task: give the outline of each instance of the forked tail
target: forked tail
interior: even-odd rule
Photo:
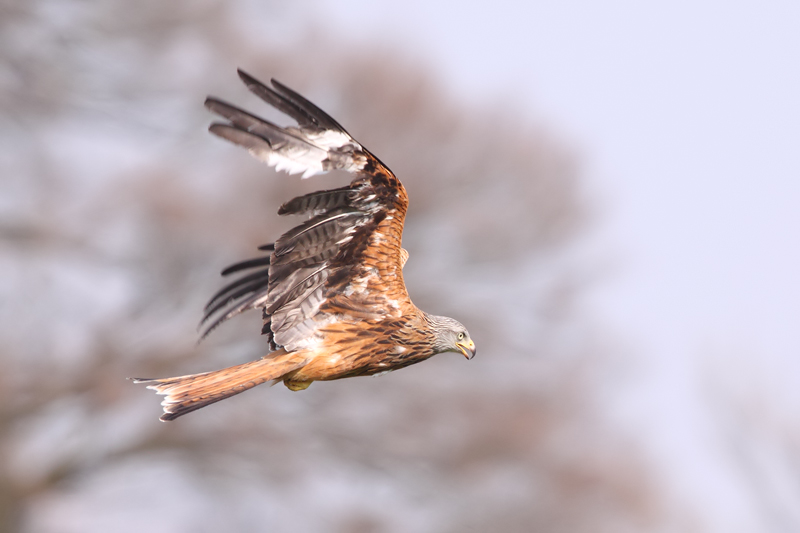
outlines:
[[[304,365],[306,361],[297,358],[295,354],[287,353],[281,350],[261,359],[219,370],[197,374],[161,379],[132,378],[135,383],[141,383],[165,397],[161,404],[165,413],[159,419],[165,421],[173,420],[183,415],[250,389],[267,381],[281,379]]]

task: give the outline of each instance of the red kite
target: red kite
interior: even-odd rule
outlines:
[[[249,272],[220,290],[207,305],[202,323],[209,323],[204,335],[219,324],[246,310],[262,308],[264,321],[261,333],[267,336],[272,351],[260,359],[221,370],[164,379],[135,379],[164,396],[161,420],[168,421],[266,382],[282,382],[291,390],[304,390],[314,381],[385,373],[414,364],[443,352],[458,352],[471,359],[477,350],[465,327],[454,319],[426,314],[411,302],[404,283],[402,270],[409,254],[400,246],[408,200],[404,186],[382,162],[357,142],[335,120],[305,98],[273,79],[270,88],[240,70],[239,76],[253,93],[297,122],[299,126],[283,128],[215,98],[207,98],[205,107],[228,121],[211,125],[208,131],[248,150],[252,155],[277,169],[306,177],[336,169],[355,174],[349,186],[299,196],[280,206],[278,215],[305,215],[309,218],[271,244],[259,247],[266,255],[227,267],[221,275]]]

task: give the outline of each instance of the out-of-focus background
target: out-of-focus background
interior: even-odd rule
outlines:
[[[293,2],[9,0],[0,9],[0,532],[333,531],[337,532],[602,531],[790,532],[800,530],[800,323],[800,8],[795,2],[493,2],[489,7],[452,2],[371,3],[358,0]],[[277,119],[238,82],[236,66],[264,79],[275,77],[319,103],[399,175],[412,197],[404,241],[411,256],[405,270],[410,293],[419,307],[464,321],[479,346],[479,356],[468,363],[452,353],[384,377],[315,384],[302,394],[264,386],[171,423],[160,423],[157,396],[124,380],[129,376],[165,376],[208,370],[256,358],[265,352],[257,312],[227,324],[199,346],[195,329],[205,301],[221,283],[216,273],[297,222],[275,216],[281,202],[304,191],[341,185],[349,177],[333,174],[307,180],[279,175],[205,131],[211,118],[201,105],[209,93]]]

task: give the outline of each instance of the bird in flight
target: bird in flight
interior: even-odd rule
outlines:
[[[267,382],[283,382],[290,390],[305,390],[312,382],[387,373],[425,360],[442,352],[457,352],[471,359],[477,351],[466,328],[453,318],[431,315],[415,307],[406,290],[402,270],[409,254],[400,246],[408,200],[404,186],[384,164],[348,134],[340,124],[304,97],[273,79],[270,88],[239,69],[238,74],[250,91],[297,122],[297,126],[281,127],[213,97],[207,99],[204,106],[226,120],[212,124],[208,131],[248,150],[251,155],[273,167],[305,178],[332,170],[343,170],[355,175],[349,186],[305,194],[281,205],[278,215],[306,215],[306,220],[278,238],[275,243],[261,246],[262,256],[229,266],[221,274],[241,276],[214,295],[205,307],[203,337],[221,323],[249,309],[263,309],[263,329],[272,351],[258,360],[215,371],[162,379],[133,379],[164,396],[162,421],[168,421]]]

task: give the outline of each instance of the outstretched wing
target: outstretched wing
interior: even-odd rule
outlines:
[[[248,309],[262,308],[264,316],[263,334],[268,335],[273,349],[280,347],[293,351],[320,341],[324,335],[322,329],[343,318],[374,319],[399,316],[410,304],[402,276],[402,267],[408,254],[401,247],[402,231],[408,200],[404,187],[389,169],[354,139],[333,119],[308,100],[273,79],[271,89],[240,70],[239,75],[251,91],[277,109],[293,118],[299,126],[283,128],[217,99],[208,98],[205,106],[230,122],[211,124],[209,131],[245,148],[257,158],[280,170],[305,177],[335,169],[341,169],[356,174],[349,186],[316,192],[295,198],[280,206],[279,215],[308,215],[307,220],[283,235],[273,244],[262,246],[267,255],[230,266],[222,274],[245,273],[218,292],[207,305],[203,323],[209,322],[205,334],[222,322]]]

